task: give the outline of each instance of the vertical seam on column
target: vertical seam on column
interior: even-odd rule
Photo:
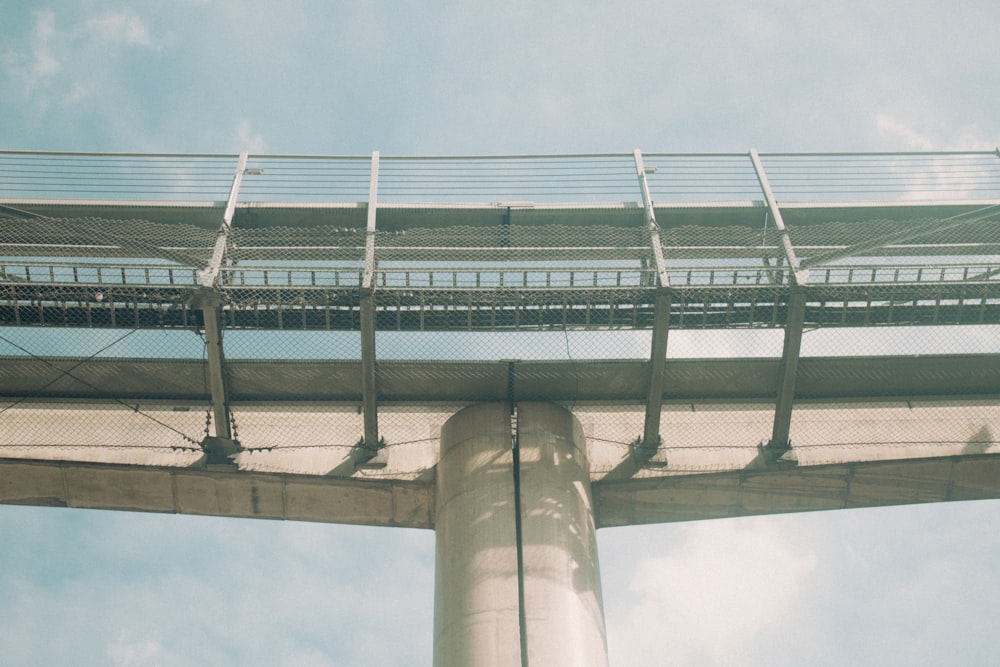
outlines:
[[[525,599],[525,584],[524,573],[522,517],[521,512],[520,467],[517,410],[515,403],[511,403],[511,426],[512,460],[515,529],[518,600],[518,619],[521,667],[529,667],[528,655],[527,630]]]

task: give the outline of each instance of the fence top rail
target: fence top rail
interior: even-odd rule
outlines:
[[[993,150],[902,151],[818,152],[759,152],[760,157],[897,157],[940,156],[1000,156],[1000,147]],[[52,151],[21,149],[0,149],[0,155],[88,157],[197,158],[222,158],[235,159],[239,157],[238,153],[124,152]],[[465,154],[443,155],[382,155],[380,159],[432,160],[556,158],[611,158],[632,157],[633,152],[598,152],[592,153],[491,154],[477,155]],[[369,160],[371,155],[276,153],[254,153],[251,157],[273,159],[350,159]],[[748,152],[718,151],[701,152],[654,151],[642,153],[644,157],[748,157]]]

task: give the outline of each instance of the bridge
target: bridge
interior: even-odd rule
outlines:
[[[1000,152],[647,154],[638,150],[622,154],[434,157],[0,152],[0,502],[428,528],[438,537],[436,664],[604,664],[606,657],[593,531],[601,527],[777,513],[1000,497]]]

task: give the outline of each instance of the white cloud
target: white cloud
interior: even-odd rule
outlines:
[[[253,130],[252,124],[249,120],[243,119],[237,124],[236,131],[237,140],[240,150],[246,150],[250,153],[262,153],[265,149],[266,143],[261,134]]]
[[[153,640],[133,640],[122,632],[116,640],[108,646],[108,655],[116,667],[140,667],[156,663],[152,662],[161,654],[161,646],[159,641]]]
[[[37,88],[42,81],[57,74],[63,66],[56,53],[54,44],[56,32],[55,23],[56,17],[53,11],[42,11],[35,14],[35,20],[27,49],[28,53],[20,52],[12,48],[4,52],[2,61],[5,69],[10,77],[20,82],[24,90],[29,93]]]
[[[138,46],[153,47],[154,43],[148,30],[143,21],[134,14],[128,10],[110,13],[90,19],[84,23],[84,29],[99,40],[109,43],[121,43]]]
[[[60,63],[53,53],[52,48],[52,42],[55,35],[55,14],[51,11],[38,12],[32,36],[31,44],[33,60],[29,70],[32,78],[41,77],[53,74],[60,69]]]
[[[918,125],[911,121],[906,121],[894,114],[882,112],[875,115],[874,124],[879,137],[897,149],[924,151],[951,150],[994,150],[1000,141],[1000,137],[990,137],[988,131],[976,123],[950,123],[943,119],[948,115],[944,109],[933,109],[917,115],[921,118],[935,118],[935,120],[923,122]]]
[[[798,550],[765,519],[745,519],[740,521],[718,521],[695,524],[684,528],[685,538],[673,555],[641,559],[636,567],[630,586],[634,601],[627,617],[609,627],[609,640],[613,659],[617,664],[640,665],[660,665],[668,654],[670,664],[742,664],[755,639],[779,624],[792,607],[802,590],[806,574],[816,567],[816,556]]]
[[[903,148],[922,151],[932,150],[936,148],[935,143],[929,138],[911,127],[889,113],[878,113],[875,119],[876,127],[880,135],[884,138],[901,142]]]
[[[20,48],[12,47],[3,56],[3,63],[9,76],[20,83],[23,94],[44,109],[53,104],[66,108],[75,108],[83,99],[92,98],[95,89],[106,90],[117,77],[112,64],[113,46],[139,46],[152,49],[157,49],[149,30],[141,19],[129,11],[109,13],[82,20],[75,20],[50,10],[33,13],[34,21],[29,41]]]

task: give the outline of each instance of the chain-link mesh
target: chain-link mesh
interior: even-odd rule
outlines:
[[[189,466],[197,462],[203,454],[199,444],[204,436],[205,420],[205,406],[148,404],[144,403],[85,403],[75,402],[41,403],[0,398],[0,457],[52,460],[70,460],[139,465]]]
[[[1000,430],[996,410],[1000,351],[999,161],[994,154],[857,156],[760,155],[783,216],[784,232],[764,201],[761,180],[749,155],[645,155],[641,177],[632,155],[430,158],[369,157],[251,156],[247,162],[229,226],[224,218],[236,156],[64,156],[0,153],[0,166],[15,174],[0,188],[0,456],[178,466],[201,463],[207,436],[230,436],[240,470],[428,481],[433,474],[441,425],[462,406],[481,401],[558,401],[584,423],[595,479],[690,474],[789,463],[805,464],[997,452]],[[668,332],[662,406],[648,396],[656,327]],[[790,453],[774,442],[781,391],[795,398],[787,427]],[[658,408],[660,442],[652,458],[639,439]],[[789,390],[781,378],[797,362]],[[652,200],[643,202],[642,177]]]

